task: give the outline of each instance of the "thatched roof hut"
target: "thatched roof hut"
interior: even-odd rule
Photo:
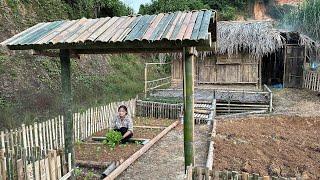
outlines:
[[[217,54],[225,54],[232,55],[237,54],[241,52],[249,53],[249,55],[256,58],[260,58],[266,55],[274,52],[278,49],[282,47],[285,41],[280,31],[273,28],[273,21],[220,21],[217,25]]]
[[[217,23],[217,40],[214,50],[201,53],[196,63],[196,78],[197,85],[232,86],[237,86],[253,88],[257,88],[262,86],[262,84],[273,84],[280,83],[285,84],[285,87],[300,87],[303,76],[303,67],[306,62],[306,54],[308,54],[308,49],[317,44],[309,38],[297,32],[286,31],[274,28],[274,21],[221,21]],[[181,58],[174,58],[172,69],[172,80],[173,84],[182,84],[182,65]]]

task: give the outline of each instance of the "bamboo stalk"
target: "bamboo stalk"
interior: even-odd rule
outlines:
[[[193,135],[194,131],[194,69],[193,67],[195,55],[195,48],[184,48],[184,65],[183,63],[184,69],[184,145],[185,167],[185,171],[188,165],[194,164],[194,148],[193,143],[194,139]]]

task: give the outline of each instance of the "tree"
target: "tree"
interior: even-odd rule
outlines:
[[[319,22],[320,16],[320,0],[305,0],[299,7],[293,10],[283,18],[282,26],[285,28],[295,30],[307,35],[319,41],[320,39],[320,20]]]
[[[64,0],[70,5],[71,9],[71,13],[72,17],[77,18],[85,17],[89,18],[96,17],[103,17],[110,16],[108,17],[119,16],[128,15],[133,13],[133,9],[129,7],[119,0],[68,0]]]
[[[157,14],[163,12],[171,12],[189,10],[194,10],[205,9],[209,9],[210,7],[201,0],[152,0],[152,2],[148,4],[142,5],[140,6],[139,13],[142,14]]]

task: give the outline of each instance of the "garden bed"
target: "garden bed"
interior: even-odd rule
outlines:
[[[138,138],[151,139],[161,132],[164,128],[162,129],[158,129],[144,128],[140,128],[134,127],[133,132],[133,136],[134,138]],[[101,131],[100,131],[94,134],[93,136],[105,136],[108,131],[109,130],[103,130]],[[93,141],[89,139],[88,141],[92,142],[90,141]]]
[[[117,145],[115,148],[111,148],[100,141],[95,141],[90,137],[104,137],[109,130],[110,129],[105,129],[94,134],[83,142],[79,142],[75,144],[75,158],[77,162],[85,162],[101,164],[109,164],[112,162],[120,161],[124,161],[134,154],[136,152],[144,146],[138,141],[132,142],[130,143]],[[133,138],[138,139],[147,139],[151,140],[155,137],[167,127],[175,121],[163,119],[136,118],[134,119],[134,133]],[[77,179],[98,179],[106,167],[100,168],[87,166],[81,167],[76,169],[78,174]]]
[[[266,175],[288,177],[297,177],[301,176],[308,179],[320,179],[320,117],[307,117],[271,116],[269,117],[253,117],[241,119],[236,119],[224,121],[218,121],[217,126],[217,135],[214,140],[215,144],[214,157],[214,168],[217,170],[227,170],[242,171],[252,173],[258,173],[261,175]]]

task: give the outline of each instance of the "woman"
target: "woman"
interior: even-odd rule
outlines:
[[[122,105],[118,107],[118,114],[115,118],[114,128],[112,128],[116,131],[117,131],[121,132],[122,136],[121,144],[122,143],[126,143],[133,135],[133,123],[132,119],[128,116],[128,111],[126,106]]]

